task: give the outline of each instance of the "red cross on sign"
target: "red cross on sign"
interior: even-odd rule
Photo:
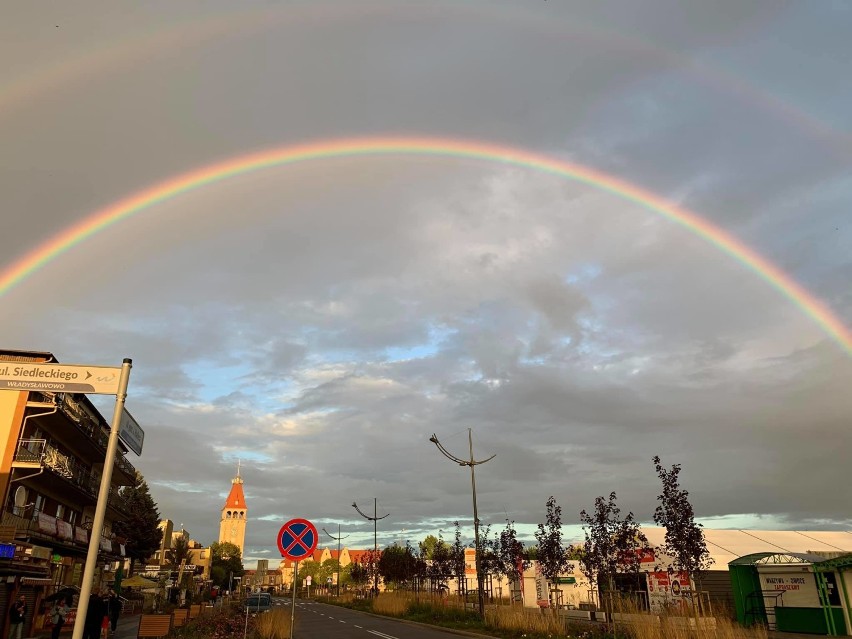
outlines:
[[[316,528],[312,523],[304,519],[293,519],[284,524],[278,533],[277,542],[282,557],[296,561],[300,561],[311,556],[317,545],[318,535]]]

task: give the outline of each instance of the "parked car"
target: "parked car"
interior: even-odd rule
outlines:
[[[271,594],[267,593],[252,593],[247,596],[245,600],[245,606],[248,612],[253,613],[257,613],[269,611],[272,606]]]

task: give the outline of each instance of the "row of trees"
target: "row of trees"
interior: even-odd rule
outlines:
[[[535,545],[527,547],[518,539],[514,523],[509,520],[499,534],[492,535],[489,526],[482,526],[480,537],[481,566],[484,573],[517,581],[532,560],[538,560],[543,574],[554,587],[559,576],[572,571],[577,561],[596,589],[616,590],[616,575],[638,574],[642,560],[653,552],[655,557],[666,555],[673,570],[687,573],[691,579],[697,579],[711,564],[701,525],[696,523],[688,492],[680,486],[681,465],[676,464],[667,470],[656,455],[652,461],[662,487],[653,518],[655,523],[666,530],[662,547],[652,548],[631,511],[623,516],[615,492],[597,497],[592,511],[581,510],[580,516],[585,536],[584,544],[574,546],[565,544],[562,531],[562,510],[552,495],[547,501],[545,522],[539,524],[535,533]],[[459,525],[456,521],[453,543],[448,543],[440,536],[428,535],[415,550],[409,544],[388,546],[378,557],[368,556],[359,564],[353,564],[345,571],[347,583],[371,583],[376,571],[386,583],[404,587],[417,579],[430,578],[433,583],[446,585],[448,579],[463,579],[465,575],[464,549],[474,544],[463,544]],[[332,559],[326,573],[314,576],[322,583],[322,575],[330,576],[336,569],[336,561]]]
[[[614,591],[617,574],[638,574],[643,557],[665,555],[674,571],[686,573],[691,580],[696,580],[712,563],[707,549],[701,524],[696,522],[688,491],[681,487],[679,477],[681,466],[677,463],[668,469],[663,466],[658,455],[651,460],[662,487],[653,518],[654,522],[665,529],[664,543],[660,547],[652,548],[631,511],[622,517],[615,492],[611,492],[608,497],[597,496],[593,511],[581,510],[580,515],[586,541],[579,547],[566,547],[562,545],[561,528],[561,510],[553,497],[548,500],[546,522],[539,525],[535,536],[538,543],[538,557],[543,575],[554,585],[558,576],[573,569],[571,560],[577,560],[596,589]]]

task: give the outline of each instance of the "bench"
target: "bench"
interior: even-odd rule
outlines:
[[[142,614],[140,618],[137,635],[137,639],[146,638],[161,638],[166,636],[170,631],[172,627],[172,615],[158,614]]]
[[[184,625],[188,622],[189,609],[175,609],[172,614],[173,620],[172,624],[174,628],[176,628]]]
[[[189,609],[189,619],[191,620],[197,618],[201,614],[202,608],[202,604],[192,604]]]

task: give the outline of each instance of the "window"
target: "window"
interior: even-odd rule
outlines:
[[[62,503],[57,505],[56,515],[55,515],[57,519],[63,519],[63,517],[65,513],[65,507]]]
[[[41,495],[36,495],[34,502],[34,511],[42,511],[45,504],[45,498]]]

